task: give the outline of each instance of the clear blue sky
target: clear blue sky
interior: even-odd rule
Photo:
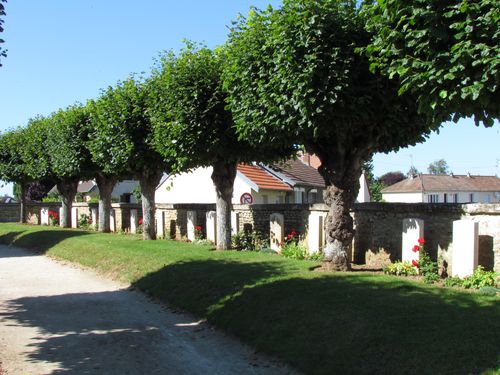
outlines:
[[[133,73],[148,72],[154,58],[160,51],[181,48],[183,39],[205,42],[210,48],[224,43],[232,20],[240,13],[246,14],[250,6],[264,7],[269,3],[275,6],[280,5],[280,0],[187,0],[181,1],[163,0],[143,0],[139,2],[128,0],[11,0],[6,4],[5,31],[2,36],[9,54],[0,70],[0,131],[13,127],[26,124],[28,119],[39,114],[46,115],[57,109],[98,96],[100,90]],[[425,171],[428,164],[443,157],[455,173],[493,174],[500,173],[498,165],[500,157],[500,135],[498,122],[492,129],[476,128],[469,119],[458,124],[445,124],[440,135],[432,135],[426,143],[388,155],[376,155],[374,159],[374,174],[378,176],[388,171],[399,170],[406,172],[411,164],[411,154],[415,166],[421,171]],[[0,194],[11,193],[11,186],[0,188]]]

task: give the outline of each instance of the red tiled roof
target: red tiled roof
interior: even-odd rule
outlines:
[[[261,189],[273,190],[286,191],[292,191],[293,189],[287,184],[283,182],[266,171],[262,168],[258,166],[245,164],[238,164],[237,170],[244,175]]]
[[[423,174],[417,176],[412,179],[406,179],[401,181],[382,190],[382,193],[404,193],[430,191],[441,191],[450,192],[454,191],[475,192],[485,192],[500,191],[500,178],[493,176],[477,176],[457,175],[435,175]]]

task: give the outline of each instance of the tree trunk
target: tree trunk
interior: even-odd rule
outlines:
[[[215,186],[216,192],[216,219],[217,237],[216,244],[217,250],[227,250],[231,248],[231,218],[232,202],[234,183],[237,171],[237,164],[228,162],[218,161],[213,166],[213,172],[211,177]]]
[[[60,226],[66,228],[71,228],[71,214],[72,204],[75,198],[77,191],[79,179],[63,179],[58,182],[57,185],[59,191],[62,196],[62,208],[60,216]]]
[[[143,240],[156,240],[155,215],[155,194],[156,188],[161,180],[162,172],[155,171],[151,171],[147,174],[141,175],[139,179],[141,190],[143,218]]]
[[[96,174],[96,180],[99,191],[98,223],[98,231],[108,233],[110,232],[110,220],[111,202],[112,192],[115,185],[117,181],[116,177],[111,177],[101,173]]]
[[[324,251],[325,267],[330,270],[335,271],[346,271],[350,269],[350,264],[349,255],[351,251],[352,243],[354,236],[353,220],[350,213],[358,194],[359,188],[359,181],[362,171],[361,164],[357,159],[351,160],[347,163],[342,161],[346,159],[335,157],[329,157],[325,163],[320,166],[319,171],[325,180],[326,186],[324,193],[324,200],[329,209],[325,224],[326,243]]]
[[[23,182],[19,184],[20,188],[20,223],[25,223],[27,222],[26,213],[26,197],[27,183]]]

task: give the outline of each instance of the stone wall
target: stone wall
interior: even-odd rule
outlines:
[[[473,220],[479,223],[479,264],[488,269],[493,269],[500,273],[500,204],[448,204],[363,203],[355,205],[352,214],[354,218],[356,233],[353,243],[352,261],[364,264],[367,251],[377,252],[382,249],[389,253],[392,260],[400,260],[402,253],[402,220],[409,218],[422,219],[424,223],[424,235],[426,242],[426,249],[434,259],[438,258],[449,263],[452,253],[453,221],[465,219]],[[294,230],[306,236],[308,229],[308,218],[311,212],[317,212],[326,217],[328,210],[324,204],[309,205],[305,204],[274,204],[272,205],[234,205],[233,209],[239,216],[239,232],[250,227],[259,232],[265,237],[269,235],[269,219],[271,214],[278,213],[284,216],[284,235]],[[164,212],[165,238],[185,239],[187,235],[187,211],[196,211],[197,223],[206,231],[206,212],[215,210],[215,204],[160,204],[156,207]],[[134,204],[118,203],[112,205],[116,222],[116,231],[130,231],[130,209],[137,209],[140,217],[142,217],[140,205]],[[53,210],[58,210],[61,203],[29,203],[27,207],[27,218],[33,224],[40,224],[40,210],[43,206]],[[0,222],[17,222],[19,217],[19,204],[0,204]],[[90,206],[84,203],[75,203],[79,216],[83,213],[90,214]]]

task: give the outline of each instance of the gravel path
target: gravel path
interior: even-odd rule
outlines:
[[[0,245],[0,374],[166,374],[296,374],[294,370],[268,358],[255,354],[252,349],[216,331],[189,315],[176,313],[150,300],[140,293],[128,290],[126,286],[103,278],[91,272],[16,248]]]

